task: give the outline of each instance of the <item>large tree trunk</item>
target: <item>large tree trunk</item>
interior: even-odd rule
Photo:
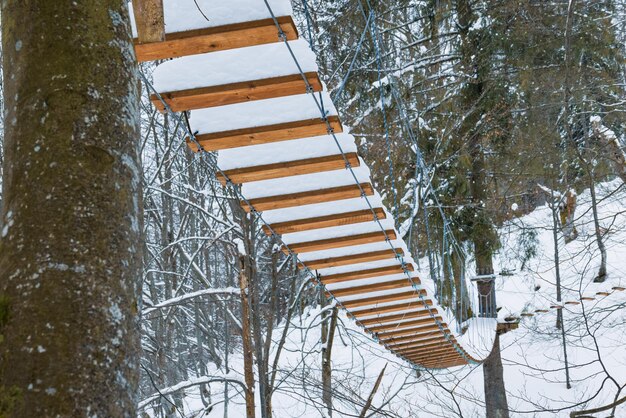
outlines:
[[[134,417],[139,371],[138,305],[142,250],[142,214],[140,189],[138,83],[126,0],[104,0],[97,2],[6,0],[1,3],[4,83],[6,101],[4,190],[0,240],[0,415],[8,417],[79,416]]]

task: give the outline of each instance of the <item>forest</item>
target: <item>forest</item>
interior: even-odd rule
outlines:
[[[626,0],[105,0],[86,2],[4,0],[0,5],[2,49],[0,155],[0,417],[268,418],[359,417],[626,417]]]

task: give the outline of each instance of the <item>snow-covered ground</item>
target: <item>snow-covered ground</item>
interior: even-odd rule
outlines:
[[[510,221],[500,229],[502,246],[495,260],[496,271],[509,273],[497,277],[497,295],[501,318],[535,314],[521,317],[519,329],[502,335],[501,344],[505,379],[511,416],[535,416],[540,417],[569,416],[573,404],[577,410],[613,403],[619,387],[626,384],[626,292],[612,289],[626,285],[626,210],[626,187],[618,180],[597,185],[600,224],[606,233],[608,279],[603,283],[592,283],[600,265],[588,189],[579,196],[576,216],[577,240],[566,245],[560,237],[559,248],[563,302],[579,300],[583,296],[596,298],[577,305],[567,304],[563,309],[571,389],[566,389],[561,332],[555,327],[556,310],[549,307],[556,303],[555,275],[551,212],[547,206],[539,208],[529,215]],[[386,365],[385,375],[370,410],[377,417],[484,417],[483,370],[479,365],[432,371],[416,368],[389,353],[361,332],[355,323],[342,314],[332,350],[334,404],[335,416],[358,416],[382,368]],[[280,359],[272,403],[275,417],[324,417],[320,386],[320,308],[306,310],[303,315],[294,317]],[[190,388],[185,399],[189,416],[224,417],[222,398],[224,383],[211,383],[214,407],[203,415],[197,389]],[[237,385],[231,385],[228,416],[245,417],[243,398]],[[241,356],[231,356],[229,377],[242,378]],[[626,404],[622,404],[615,413],[615,417],[626,416]],[[283,328],[277,328],[274,334],[275,341],[279,341]],[[596,292],[609,292],[608,296],[596,295]],[[534,313],[538,310],[548,309],[548,313]],[[609,410],[596,416],[609,416]]]

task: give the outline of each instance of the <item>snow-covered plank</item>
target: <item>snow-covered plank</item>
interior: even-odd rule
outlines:
[[[281,178],[297,175],[304,175],[337,170],[345,167],[347,158],[349,164],[353,167],[359,167],[360,161],[356,153],[350,153],[345,155],[339,154],[312,158],[302,159],[270,164],[241,168],[226,171],[217,175],[218,180],[225,186],[227,182],[227,178],[234,184]]]
[[[141,43],[136,39],[135,44],[135,53],[138,61],[143,62],[161,60],[191,55],[239,48],[277,42],[281,41],[273,19],[264,19],[255,21],[250,21],[221,26],[165,34],[165,40],[161,42]],[[297,28],[291,16],[282,16],[277,18],[280,26],[288,40],[294,40],[298,38]]]
[[[315,229],[314,231],[308,231],[288,233],[283,234],[283,242],[288,245],[304,242],[317,241],[328,239],[338,238],[381,231],[381,225],[385,230],[389,230],[393,228],[393,220],[386,218],[376,222],[372,221],[368,222],[362,222],[354,224],[341,225]],[[373,217],[371,210],[369,213],[370,217]]]
[[[364,165],[351,170],[341,169],[332,171],[317,173],[292,176],[284,178],[265,180],[247,183],[242,186],[241,192],[247,199],[251,200],[266,197],[270,197],[296,193],[309,192],[343,186],[356,185],[355,180],[360,183],[370,183],[370,172],[368,167]],[[370,195],[374,193],[372,188]]]
[[[394,322],[384,325],[367,327],[370,331],[376,333],[383,332],[388,330],[397,329],[402,329],[415,326],[424,325],[435,324],[435,319],[428,317],[415,320],[405,320],[401,322]],[[442,320],[441,316],[436,318],[440,321]]]
[[[367,253],[388,250],[391,248],[401,249],[404,255],[408,254],[408,251],[404,242],[400,239],[387,241],[381,240],[379,242],[334,248],[311,252],[299,252],[299,261],[306,262],[313,260],[317,260],[340,257],[352,256]]]
[[[432,323],[434,324],[429,324],[421,325],[416,327],[400,329],[386,330],[377,332],[377,336],[386,338],[391,336],[398,337],[412,335],[417,335],[420,333],[435,331],[439,331],[439,325]]]
[[[350,185],[333,187],[324,189],[294,193],[277,196],[261,197],[240,202],[242,207],[249,212],[253,208],[257,211],[261,211],[291,207],[323,202],[329,202],[344,199],[361,195],[361,189],[367,195],[373,194],[373,189],[371,183],[362,183]]]
[[[379,230],[371,232],[337,237],[317,240],[300,242],[296,242],[289,244],[290,249],[300,254],[305,253],[338,248],[360,246],[363,244],[377,243],[383,241],[383,242],[388,238],[391,240],[396,240],[397,236],[395,230],[391,229],[384,231],[379,229]],[[283,252],[287,252],[285,248]]]
[[[274,143],[256,145],[223,150],[218,153],[218,165],[223,171],[227,172],[232,170],[292,161],[340,155],[338,146],[333,137],[329,135],[318,136]],[[357,149],[353,135],[345,133],[336,133],[335,137],[344,154],[357,154]]]
[[[357,225],[361,223],[369,222],[373,221],[375,216],[379,219],[385,219],[385,211],[381,208],[374,208],[374,212],[368,209],[364,209],[355,211],[343,212],[330,215],[305,218],[288,221],[273,223],[270,224],[272,229],[278,234],[295,233],[338,226],[351,225]],[[263,225],[263,229],[267,234],[271,234],[270,230],[267,226]],[[303,215],[308,214],[304,211]]]
[[[344,256],[312,260],[307,261],[302,264],[312,270],[354,264],[389,259],[393,259],[404,254],[403,249],[394,249],[388,248],[382,250]]]
[[[333,296],[337,298],[349,297],[352,296],[397,289],[403,289],[407,287],[412,287],[413,283],[405,278],[394,280],[380,283],[376,283],[359,286],[354,286],[331,291]],[[419,279],[415,279],[415,284],[419,284]]]
[[[359,321],[365,326],[370,326],[382,324],[386,324],[393,323],[397,321],[413,319],[420,318],[431,318],[430,312],[420,308],[421,309],[402,313],[398,314],[386,315],[382,315],[371,318],[363,319]]]
[[[377,315],[387,313],[396,312],[408,309],[423,307],[427,304],[428,305],[432,305],[432,300],[426,299],[424,303],[420,300],[415,300],[408,302],[388,305],[358,310],[355,310],[351,312],[356,318],[364,316]]]
[[[310,93],[292,96],[254,101],[198,110],[191,112],[190,124],[193,131],[200,137],[209,134],[223,135],[227,132],[252,128],[265,128],[258,131],[268,130],[267,126],[289,126],[288,123],[299,122],[310,120],[321,120],[321,114]],[[337,112],[327,92],[322,92],[322,98],[328,117],[337,116]],[[322,133],[309,135],[298,136],[292,139],[309,137],[327,134],[326,129]]]
[[[409,355],[412,353],[418,352],[428,348],[435,350],[439,348],[443,345],[440,338],[438,337],[425,342],[419,342],[413,343],[406,343],[400,344],[393,346],[394,351],[400,353]]]
[[[298,68],[284,43],[275,43],[182,57],[161,63],[156,67],[152,75],[154,88],[160,93],[176,92],[207,87],[214,87],[256,80],[269,79],[282,76],[297,75],[302,79]],[[303,72],[318,72],[315,55],[311,50],[307,42],[303,40],[288,41],[289,46],[298,60]]]
[[[313,118],[290,122],[286,122],[277,124],[238,129],[228,131],[196,135],[196,139],[205,151],[214,151],[251,145],[285,141],[328,133],[328,128],[326,123],[320,118]],[[328,116],[327,120],[334,132],[342,132],[343,128],[337,116]],[[195,152],[200,151],[196,143],[187,138],[187,143],[190,149]]]
[[[166,33],[182,32],[212,27],[221,26],[250,21],[270,19],[271,15],[264,1],[252,0],[163,0],[163,9]],[[290,0],[267,0],[275,16],[288,16],[293,14]],[[131,15],[131,23],[133,36],[137,36],[137,31],[133,7],[128,7]]]
[[[230,0],[226,2],[219,0],[163,0],[164,40],[157,39],[153,42],[141,43],[135,38],[136,55],[139,61],[161,60],[176,57],[282,41],[270,12],[263,1],[249,0]],[[291,16],[292,10],[289,0],[270,0],[270,5],[282,30],[288,40],[298,39],[298,32]],[[137,25],[134,8],[129,6],[133,37],[137,38]]]
[[[380,276],[389,274],[400,273],[404,271],[401,265],[398,264],[394,265],[375,268],[372,268],[361,270],[322,276],[322,280],[324,284],[329,284],[343,282],[365,278]],[[407,268],[409,271],[413,271],[412,265],[408,265]]]
[[[401,266],[401,261],[394,259],[392,260],[385,260],[370,262],[354,264],[345,266],[324,268],[325,269],[319,269],[318,273],[324,277],[329,277],[336,274],[348,273],[370,269],[380,268],[384,267],[393,266]],[[409,263],[407,266],[411,264]]]
[[[311,91],[318,92],[322,90],[322,84],[316,72],[305,72],[307,83],[303,81],[302,75],[298,74],[246,81],[223,85],[190,89],[178,91],[167,91],[158,95],[153,93],[150,97],[153,104],[163,114],[166,110],[162,100],[166,102],[172,111],[176,112],[200,109],[240,103],[257,100],[261,100],[300,94],[307,92],[307,84],[311,87]]]
[[[288,43],[300,65],[299,69],[289,53],[289,49],[282,43],[269,44],[177,58],[157,66],[153,74],[153,83],[156,90],[174,111],[190,110],[231,104],[307,93],[307,88],[300,70],[302,70],[313,92],[323,91],[323,85],[317,73],[318,68],[315,60],[315,56],[305,41],[298,40]],[[152,94],[151,100],[160,111],[164,112],[164,107],[157,94]]]
[[[365,298],[370,298],[381,297],[394,294],[398,295],[402,293],[411,291],[416,292],[415,296],[417,296],[417,291],[419,291],[419,294],[424,295],[427,290],[422,287],[418,285],[412,284],[409,280],[405,280],[404,286],[388,289],[378,290],[345,296],[335,296],[343,302],[348,302],[356,300],[361,300]]]
[[[430,346],[431,347],[436,347],[440,345],[447,345],[448,343],[445,336],[442,334],[435,336],[421,339],[417,339],[413,341],[395,343],[391,342],[387,342],[387,344],[392,350],[400,352],[403,351],[407,351],[415,349],[419,349],[422,347]]]
[[[388,215],[383,207],[382,200],[379,194],[376,192],[367,200],[360,198],[355,198],[329,203],[325,203],[302,206],[301,208],[291,208],[265,212],[263,216],[265,221],[270,224],[276,224],[285,222],[345,213],[370,209],[370,205],[374,208],[378,208],[386,215],[381,218],[393,218]]]
[[[365,306],[375,305],[381,303],[396,301],[401,301],[418,297],[418,293],[424,295],[426,294],[425,290],[421,289],[419,290],[411,289],[398,293],[393,293],[382,296],[369,297],[360,299],[356,299],[347,301],[342,301],[343,306],[347,309],[352,309]]]

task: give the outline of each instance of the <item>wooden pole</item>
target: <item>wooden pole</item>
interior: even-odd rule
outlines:
[[[162,0],[133,0],[133,9],[138,35],[138,39],[139,43],[148,43],[161,42],[165,40],[165,30],[163,4]]]

